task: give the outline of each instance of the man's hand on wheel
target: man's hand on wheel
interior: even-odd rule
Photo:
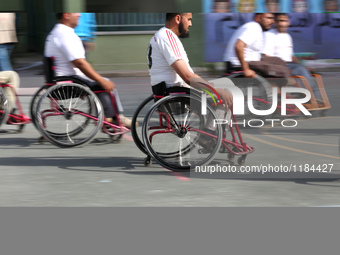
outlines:
[[[256,77],[256,75],[255,71],[254,71],[250,69],[247,69],[243,71],[245,77],[248,78],[252,78]]]
[[[227,90],[220,88],[216,88],[216,92],[218,93],[221,98],[223,102],[228,108],[228,109],[232,106],[233,102],[233,97],[231,92]]]

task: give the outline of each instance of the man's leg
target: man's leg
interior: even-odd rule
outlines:
[[[108,92],[104,92],[102,93],[98,93],[96,94],[100,101],[101,101],[106,119],[109,123],[115,120],[116,114],[111,100],[111,96]],[[123,109],[119,95],[117,89],[114,89],[112,93],[114,94],[115,99],[118,112],[120,120],[123,125],[128,128],[131,128],[131,120],[123,115]],[[87,84],[89,88],[93,91],[99,91],[103,90],[99,85],[97,82],[90,80],[82,78],[84,77],[77,76],[73,76],[76,78],[82,81]],[[138,125],[138,123],[135,124]]]
[[[311,74],[309,70],[302,65],[297,63],[287,63],[288,68],[290,68],[293,76],[304,76],[307,80],[313,91],[316,99],[321,99],[321,95],[315,79]],[[303,86],[303,84],[301,81],[301,85]]]
[[[9,111],[11,112],[16,102],[16,97],[15,92],[18,90],[20,82],[20,79],[17,73],[13,71],[4,71],[0,72],[0,82],[6,84],[13,86],[13,87],[15,90],[15,91],[10,87],[4,87],[5,92],[7,97],[8,97],[9,103]]]
[[[97,98],[98,97],[102,104],[104,112],[106,118],[113,118],[115,116],[115,112],[113,107],[111,99],[110,94],[106,92],[101,92],[103,93],[96,93]],[[93,89],[90,86],[91,90]],[[96,91],[95,89],[94,91]]]
[[[119,114],[122,114],[124,112],[123,107],[121,103],[120,98],[118,92],[117,88],[116,90],[115,88],[112,93],[114,94],[115,98],[118,111]]]
[[[101,101],[106,118],[111,118],[115,116],[115,112],[112,103],[111,98],[109,93],[105,92],[101,93],[98,93],[96,94],[100,101]],[[78,79],[83,82],[93,91],[99,91],[103,90],[96,81],[91,80],[78,76],[72,76],[77,79]]]
[[[0,44],[0,71],[11,71],[13,70],[10,59],[10,54],[13,48],[13,45],[11,44]]]
[[[275,58],[273,56],[273,63],[272,63],[268,60],[271,58],[266,58],[266,61],[260,60],[262,61],[253,61],[249,62],[249,66],[252,70],[260,72],[264,77],[287,78],[291,77],[291,71],[286,66],[280,65],[275,62]]]

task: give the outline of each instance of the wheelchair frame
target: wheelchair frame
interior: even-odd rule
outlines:
[[[295,80],[300,79],[304,86],[311,94],[311,96],[310,103],[304,103],[303,105],[310,111],[320,111],[321,116],[325,116],[326,114],[327,109],[330,109],[331,107],[330,103],[324,88],[323,82],[321,76],[317,74],[313,74],[317,82],[318,88],[320,92],[324,105],[320,107],[316,99],[312,89],[306,78],[303,76],[295,76],[293,77]],[[287,107],[287,115],[290,116],[296,116],[301,114],[300,110],[297,108]],[[243,76],[243,71],[235,71],[230,73],[226,73],[222,76],[229,78],[236,78],[239,76]],[[256,101],[261,102],[265,104],[270,104],[272,103],[268,100],[264,100],[260,98],[253,97],[253,100]],[[266,80],[266,83],[269,83],[265,77],[263,77],[259,74],[257,74],[257,77],[261,77],[261,79]],[[298,83],[294,83],[294,85],[293,86],[302,88],[302,86]],[[281,109],[281,105],[277,105],[277,110]]]
[[[55,77],[54,70],[54,57],[45,58],[45,73],[46,83],[34,95],[31,102],[30,111],[33,123],[42,135],[39,139],[39,143],[43,143],[46,139],[55,145],[61,147],[72,147],[88,143],[96,134],[100,127],[103,133],[108,134],[112,142],[120,142],[123,134],[128,132],[131,130],[122,125],[119,115],[114,95],[110,94],[111,99],[116,115],[117,124],[107,122],[104,118],[102,106],[96,94],[101,93],[108,93],[103,90],[96,91],[92,91],[81,81],[73,77],[63,76]],[[83,124],[86,122],[88,123],[90,119],[95,122],[94,126],[98,126],[98,128],[94,128],[89,137],[80,138],[76,143],[71,134],[64,133],[58,133],[58,137],[54,134],[49,134],[46,125],[46,118],[57,117],[63,116],[68,120],[76,115],[89,119],[87,121],[82,120]],[[68,100],[72,99],[60,95],[58,99],[52,98],[57,95],[58,89],[62,91],[71,86],[77,88],[78,92],[81,91],[90,99],[89,103],[93,105],[96,108],[95,113],[91,114],[75,109],[69,109],[65,112],[65,107],[56,101]],[[40,112],[40,108],[47,97],[50,101],[50,109],[45,109]],[[74,94],[73,96],[78,99],[72,101],[76,103],[83,98]],[[74,137],[82,132],[73,130]],[[65,138],[69,136],[69,139],[62,142],[58,138]],[[79,128],[86,127],[79,124]],[[98,114],[98,116],[94,116],[93,114]]]
[[[5,120],[6,120],[6,124],[11,125],[17,125],[18,127],[18,133],[22,132],[26,124],[30,123],[31,119],[27,116],[24,113],[18,96],[13,86],[6,84],[0,84],[0,100],[3,109],[0,109],[0,126],[2,125]],[[12,112],[9,112],[8,105],[8,99],[7,97],[4,89],[2,89],[6,87],[12,89],[16,99],[16,105],[18,112],[19,113],[14,113],[12,108]]]
[[[304,87],[310,91],[311,95],[310,103],[308,103],[304,104],[309,111],[321,111],[321,115],[324,116],[326,115],[326,111],[331,108],[331,106],[328,97],[326,93],[321,75],[317,74],[312,74],[316,80],[320,94],[322,98],[324,104],[323,106],[319,106],[316,99],[312,89],[306,78],[303,76],[294,76],[295,79],[299,79],[303,82]],[[301,87],[300,83],[298,87]]]
[[[230,123],[222,125],[218,124],[215,133],[187,125],[175,125],[177,118],[170,112],[165,113],[158,110],[163,105],[174,100],[186,98],[194,101],[201,102],[200,98],[194,95],[188,95],[180,90],[177,92],[170,93],[167,95],[152,95],[142,102],[134,114],[131,131],[135,143],[140,150],[148,156],[144,160],[144,165],[149,167],[152,163],[152,159],[156,160],[161,166],[173,171],[186,171],[196,166],[197,162],[189,162],[185,165],[169,162],[171,159],[181,161],[179,152],[177,156],[175,152],[169,153],[159,152],[163,149],[161,144],[158,149],[153,148],[153,138],[157,135],[172,134],[173,140],[178,139],[180,144],[180,139],[184,139],[188,132],[193,131],[198,134],[196,140],[183,148],[184,154],[197,150],[197,157],[203,157],[197,160],[199,165],[208,164],[218,152],[223,153],[228,153],[228,159],[230,160],[239,155],[238,162],[239,165],[243,165],[248,154],[253,152],[255,149],[243,141],[240,129],[237,124],[233,126]],[[199,140],[203,138],[217,141],[212,146],[211,151],[203,152],[207,148],[202,148]],[[146,105],[156,99],[161,99],[153,104],[145,116],[139,116]],[[134,124],[140,117],[143,117],[142,133],[139,133]],[[214,119],[218,118],[215,111],[209,103],[207,107]],[[228,141],[225,129],[228,125],[228,130],[232,138]],[[151,119],[156,119],[157,114],[159,122],[151,123]],[[236,117],[231,113],[234,122],[236,122]],[[190,109],[190,115],[195,110]],[[201,128],[209,121],[206,120]],[[164,143],[163,147],[169,146]],[[205,158],[204,154],[209,154]],[[197,115],[200,115],[199,110]]]

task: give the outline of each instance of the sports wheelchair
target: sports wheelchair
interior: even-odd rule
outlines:
[[[304,87],[308,89],[311,93],[312,97],[309,103],[304,105],[306,108],[311,111],[320,111],[321,116],[325,116],[328,109],[332,108],[331,107],[328,97],[326,93],[321,75],[320,75],[313,71],[311,71],[311,73],[315,80],[317,85],[323,102],[321,103],[317,101],[311,88],[306,78],[302,76],[294,76],[295,79],[300,80]],[[303,62],[311,60],[315,60],[317,59],[317,55],[316,53],[308,52],[301,52],[299,53],[295,53],[295,57],[297,57],[297,59],[303,63]],[[301,84],[300,83],[297,85],[301,87]]]
[[[14,88],[10,85],[6,84],[0,84],[0,126],[4,123],[11,125],[17,125],[18,127],[18,133],[22,132],[26,124],[30,123],[31,119],[27,116],[24,113],[21,104],[17,95]],[[14,94],[15,94],[16,100],[17,113],[15,113],[15,109],[13,109],[10,113],[9,105],[9,101],[7,97],[5,92],[5,88],[10,89],[12,89]]]
[[[328,109],[332,108],[331,107],[327,94],[324,87],[323,81],[321,75],[314,73],[312,73],[312,75],[316,80],[317,85],[322,99],[322,103],[319,103],[316,99],[313,91],[307,80],[304,76],[294,76],[295,79],[300,80],[306,89],[308,89],[311,94],[311,98],[309,103],[304,104],[305,107],[310,111],[319,111],[321,116],[325,116]],[[299,82],[298,84],[297,82],[296,86],[302,87]]]
[[[254,78],[245,78],[242,70],[230,68],[230,63],[228,71],[228,61],[227,64],[227,71],[222,76],[230,79],[234,82],[236,86],[240,88],[247,94],[246,89],[251,86],[255,92],[253,94],[252,100],[254,108],[259,110],[264,109],[268,109],[272,102],[273,97],[272,92],[272,87],[277,87],[279,95],[281,86],[287,86],[305,88],[310,92],[311,96],[310,101],[302,105],[310,111],[320,111],[321,116],[325,116],[327,109],[331,108],[331,106],[324,88],[321,76],[317,74],[313,74],[316,80],[323,103],[319,103],[316,99],[313,90],[305,77],[301,76],[296,76],[289,78],[275,78],[263,76],[260,72],[256,72],[257,76]],[[286,110],[287,112],[287,116],[298,116],[302,113],[295,105],[288,105]],[[281,106],[277,105],[276,111],[272,115],[280,115]],[[289,94],[288,93],[287,98],[293,98],[299,95]],[[254,117],[248,112],[245,113],[245,118]],[[244,108],[247,112],[247,107]]]
[[[204,115],[202,111],[202,92],[184,87],[173,87],[166,89],[164,84],[164,89],[161,89],[162,93],[154,93],[142,102],[135,112],[132,121],[131,132],[137,147],[147,156],[144,160],[144,166],[150,166],[153,158],[163,167],[173,171],[185,171],[201,165],[207,164],[212,161],[217,153],[228,153],[228,158],[231,159],[239,155],[238,164],[243,165],[248,154],[253,152],[254,148],[248,145],[243,141],[240,130],[237,124],[233,126],[216,122],[220,117],[220,110],[225,108],[221,105],[217,105],[211,100],[207,100],[206,111]],[[135,127],[136,120],[144,124],[140,127]],[[234,121],[236,122],[235,116],[231,114]]]
[[[110,93],[111,99],[116,115],[117,124],[110,123],[105,121],[102,104],[96,95],[98,93],[107,93],[104,91],[91,91],[84,82],[74,77],[60,76],[62,77],[55,77],[54,72],[53,57],[43,59],[45,62],[45,72],[46,84],[37,91],[32,99],[30,107],[30,111],[33,122],[35,126],[43,136],[38,139],[41,143],[46,139],[56,146],[63,147],[72,147],[81,145],[90,141],[100,129],[109,136],[113,142],[119,142],[123,134],[130,131],[130,130],[121,124],[114,96]]]

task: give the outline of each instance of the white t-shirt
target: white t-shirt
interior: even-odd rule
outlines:
[[[74,67],[70,61],[73,61],[81,58],[85,58],[85,51],[82,43],[80,38],[75,34],[74,29],[65,25],[58,23],[54,27],[48,36],[45,43],[44,57],[54,57],[55,71],[56,76],[66,76],[77,75],[81,76],[86,77],[78,68]]]
[[[261,58],[261,53],[263,46],[263,31],[261,25],[254,21],[246,23],[236,30],[236,31],[232,36],[228,43],[224,54],[223,61],[229,61],[235,66],[240,66],[240,62],[237,57],[235,49],[235,45],[238,40],[239,39],[245,43],[246,45],[244,52],[244,57],[246,62],[255,61],[259,61]]]
[[[292,62],[292,57],[294,53],[293,50],[293,42],[291,36],[287,33],[279,33],[276,29],[272,29],[264,33],[264,37],[265,41],[264,46],[262,53],[269,56],[273,56],[278,57],[285,61],[286,62]]]
[[[177,35],[168,28],[164,27],[157,32],[153,36],[150,41],[148,51],[148,56],[149,72],[151,79],[151,84],[152,86],[162,82],[166,82],[167,87],[178,86],[187,86],[183,79],[179,76],[171,66],[175,61],[180,60],[184,60],[188,66],[190,71],[193,72],[192,68],[190,67],[188,58],[183,46]]]

